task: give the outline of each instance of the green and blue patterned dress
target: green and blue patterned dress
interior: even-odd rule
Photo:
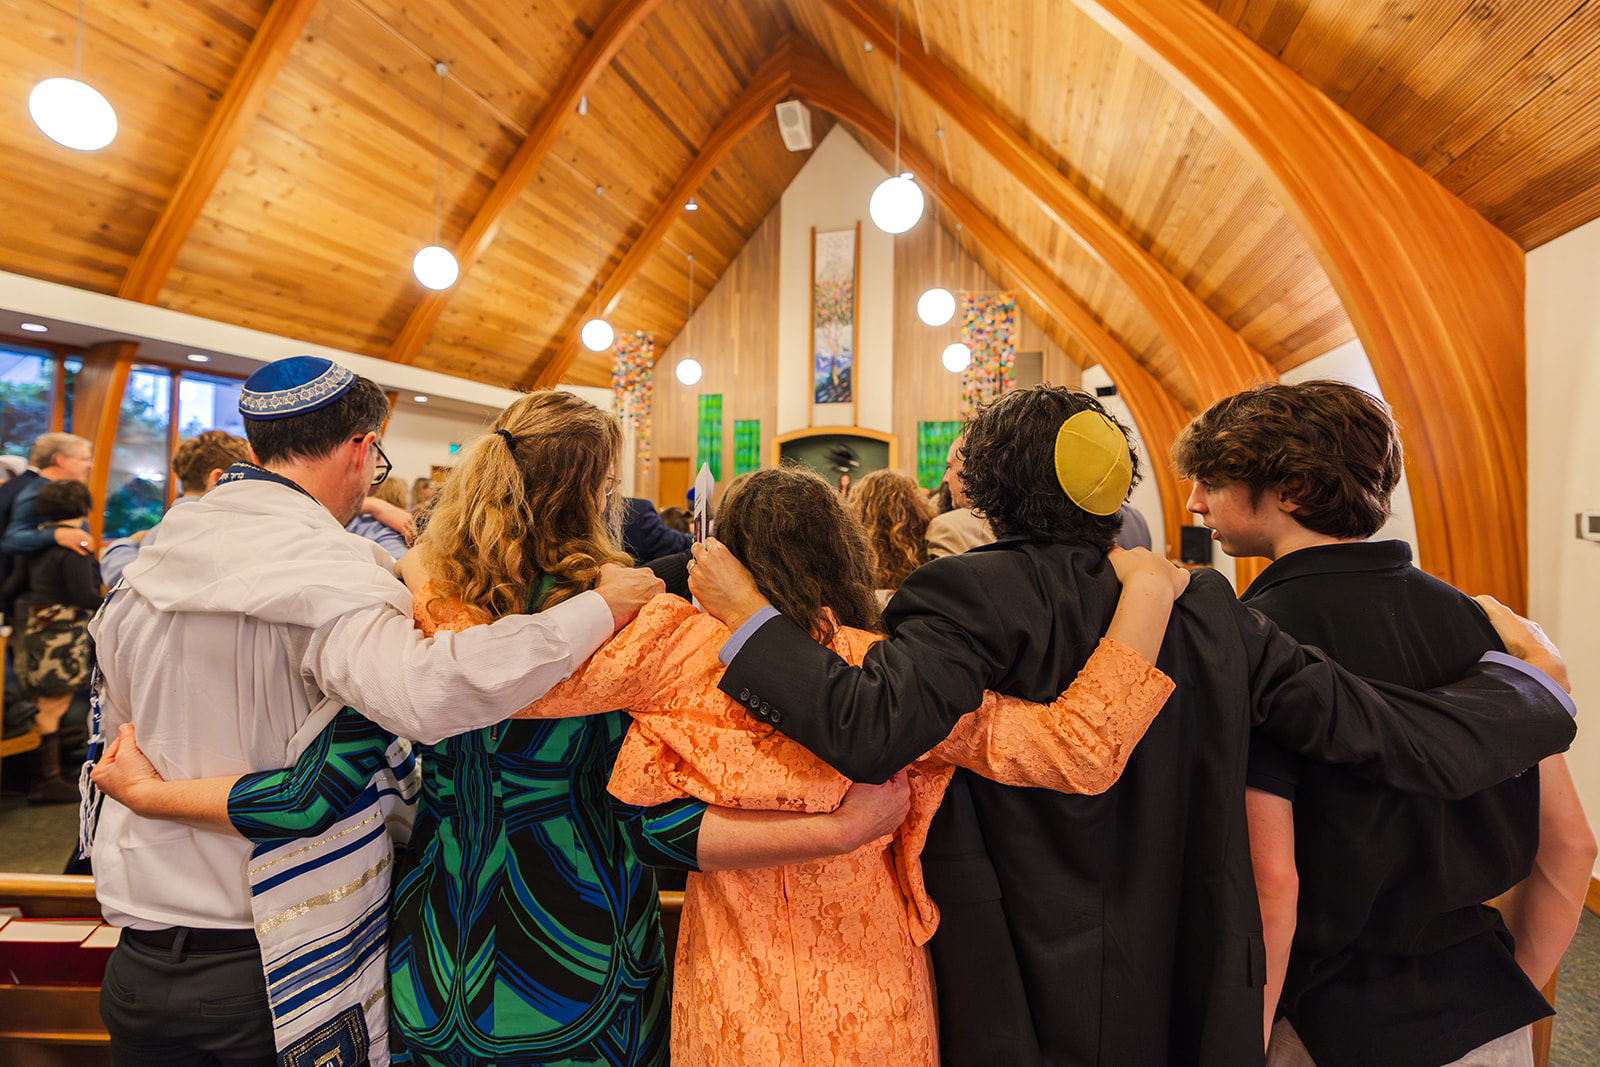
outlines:
[[[424,775],[411,846],[399,859],[389,931],[391,1046],[395,1064],[666,1066],[669,1046],[669,991],[653,866],[695,870],[698,833],[705,803],[685,800],[648,808],[621,804],[605,787],[631,719],[621,711],[581,718],[515,720],[416,748]],[[235,827],[248,838],[267,839],[318,832],[352,804],[382,759],[391,737],[347,708],[290,769],[243,776],[230,793],[229,812]]]
[[[575,1064],[664,1065],[668,1063],[669,997],[654,876],[646,865],[694,868],[703,802],[683,801],[646,809],[622,805],[604,788],[631,719],[622,711],[584,718],[514,721],[420,748],[424,789],[411,848],[400,861],[390,932],[392,1030],[397,1062],[522,1065]]]

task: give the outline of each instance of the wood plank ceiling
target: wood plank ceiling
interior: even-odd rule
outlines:
[[[456,246],[595,33],[625,0],[322,0],[314,5],[217,180],[154,302],[183,311],[372,355],[389,355],[425,293],[409,274],[410,256],[432,240],[441,61],[446,62],[441,241]],[[674,212],[659,243],[622,286],[608,317],[618,329],[654,331],[662,351],[684,322],[689,253],[694,254],[697,301],[713,286],[807,157],[784,149],[770,117],[718,158],[690,214],[665,201],[762,67],[791,40],[832,66],[884,114],[894,114],[893,50],[867,47],[852,7],[886,18],[891,0],[658,0],[587,87],[587,115],[570,114],[413,355],[417,365],[505,385],[540,380],[589,311],[596,293],[660,212]],[[904,40],[925,50],[1135,244],[1280,372],[1355,336],[1349,318],[1307,242],[1251,165],[1186,97],[1070,3],[900,0]],[[1600,0],[1204,0],[1219,14],[1528,249],[1600,214]],[[270,6],[269,0],[95,0],[87,5],[82,70],[116,105],[123,129],[109,149],[82,155],[47,142],[26,117],[26,94],[38,80],[72,70],[75,5],[68,0],[0,0],[0,153],[0,268],[100,292],[116,292],[188,167]],[[946,164],[951,180],[1188,408],[1204,399],[1183,357],[1139,293],[951,115],[951,102],[902,81],[903,138]],[[609,382],[609,354],[579,353],[561,379],[590,385]],[[1042,306],[1028,307],[1080,361],[1093,358]],[[1011,280],[985,248],[971,247],[996,277]],[[888,163],[876,139],[851,131]],[[816,115],[818,140],[834,120]]]

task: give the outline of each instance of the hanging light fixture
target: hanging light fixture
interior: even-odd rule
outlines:
[[[597,264],[595,278],[595,295],[591,318],[583,324],[580,334],[580,338],[584,346],[591,351],[598,352],[608,349],[614,341],[615,333],[612,327],[602,316],[599,308],[600,286],[600,272],[603,266],[601,259],[600,242],[597,224],[595,231],[595,249]],[[605,190],[603,186],[596,185],[596,195],[603,197]]]
[[[434,69],[440,80],[440,98],[438,116],[438,140],[436,156],[436,189],[434,217],[435,228],[433,244],[419,251],[413,259],[414,274],[421,285],[434,290],[443,290],[452,286],[459,278],[459,267],[454,255],[440,244],[440,222],[442,210],[442,160],[444,123],[446,63],[437,62]]]
[[[108,101],[96,90],[80,80],[83,31],[83,0],[79,0],[77,18],[73,78],[48,78],[35,86],[29,97],[29,113],[38,128],[50,139],[68,148],[83,151],[93,151],[104,147],[112,141],[117,131],[117,116]]]
[[[941,361],[944,367],[952,373],[961,373],[971,365],[971,349],[967,344],[958,340],[946,346],[941,353]],[[958,220],[955,241],[958,258],[957,264],[958,276],[958,289],[964,280],[964,262],[959,258],[961,225]]]
[[[898,234],[909,230],[921,217],[924,206],[924,196],[908,171],[900,172],[901,81],[900,76],[900,15],[899,0],[895,1],[895,174],[878,185],[869,200],[869,213],[875,225],[887,233]]]
[[[686,211],[697,211],[699,208],[695,197],[691,195],[684,206]]]
[[[922,322],[930,326],[941,326],[950,321],[955,309],[955,298],[942,284],[942,228],[938,225],[939,197],[939,160],[936,153],[934,234],[936,242],[936,266],[935,285],[923,293],[917,302],[917,313]],[[936,138],[942,146],[943,130],[936,128]]]
[[[686,385],[694,385],[701,380],[703,369],[700,363],[691,357],[687,357],[676,363],[675,376],[680,383]],[[689,271],[688,296],[686,301],[687,313],[685,323],[685,346],[692,351],[692,331],[694,280],[694,258],[691,252],[688,256]]]

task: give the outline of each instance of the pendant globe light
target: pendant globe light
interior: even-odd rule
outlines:
[[[79,1],[77,17],[77,35],[74,59],[73,78],[49,78],[36,85],[29,96],[29,113],[38,128],[53,141],[74,150],[91,151],[105,147],[113,140],[117,131],[117,116],[108,101],[96,90],[80,80],[83,30],[83,1]]]
[[[700,363],[692,357],[687,357],[677,362],[674,373],[677,380],[684,385],[695,385],[701,380],[703,369]],[[686,302],[687,312],[685,324],[685,345],[692,353],[692,328],[694,281],[694,256],[688,253],[689,273],[688,297]]]
[[[941,361],[944,367],[952,373],[961,373],[971,365],[971,348],[961,341],[955,341],[945,347],[941,354]],[[958,288],[963,280],[964,264],[958,257]],[[957,222],[956,242],[959,258],[961,224]]]
[[[934,233],[936,244],[936,264],[935,285],[920,296],[917,305],[917,313],[922,322],[930,326],[941,326],[949,322],[955,312],[955,298],[942,284],[942,231],[938,224],[939,196],[939,161],[936,155],[935,186],[935,206]],[[936,136],[942,143],[943,129],[936,129]]]
[[[580,339],[587,349],[594,352],[601,352],[611,347],[615,337],[615,332],[612,327],[602,316],[599,308],[600,286],[600,271],[602,266],[598,229],[597,225],[595,232],[595,248],[597,263],[595,278],[595,298],[590,319],[585,322],[580,332]],[[596,196],[603,196],[605,192],[604,186],[596,185]]]
[[[878,185],[869,200],[869,214],[875,224],[886,233],[898,234],[909,230],[921,218],[924,207],[924,196],[909,172],[900,172],[901,81],[900,74],[900,7],[895,1],[895,174]]]
[[[449,68],[442,62],[437,62],[434,69],[439,78],[440,96],[438,116],[438,138],[436,154],[436,190],[434,210],[434,237],[433,244],[419,251],[413,259],[413,271],[418,281],[431,290],[449,289],[459,278],[459,267],[454,255],[440,244],[440,222],[442,210],[442,162],[445,98],[445,80]]]

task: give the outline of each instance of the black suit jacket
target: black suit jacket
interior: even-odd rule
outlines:
[[[690,535],[677,532],[665,526],[653,504],[641,498],[624,498],[624,513],[622,535],[622,549],[640,564],[665,556],[687,551],[692,541]]]
[[[1285,747],[1418,789],[1456,795],[1504,778],[1570,743],[1575,727],[1563,706],[1535,681],[1505,668],[1481,668],[1459,693],[1427,696],[1392,687],[1370,689],[1240,604],[1216,572],[1199,571],[1176,606],[1159,663],[1178,687],[1132,756],[1121,781],[1099,797],[1007,788],[960,771],[930,833],[923,869],[944,918],[932,946],[939,999],[942,1049],[946,1064],[1196,1064],[1235,1067],[1263,1062],[1259,1025],[1264,964],[1243,807],[1246,756],[1252,722]],[[854,780],[882,781],[942,740],[961,715],[977,707],[985,687],[1037,701],[1052,700],[1079,671],[1114,612],[1120,586],[1101,553],[1084,547],[1007,541],[932,561],[907,578],[884,615],[890,636],[853,669],[786,619],[772,619],[751,636],[725,674],[721,688]],[[1531,709],[1507,722],[1508,698]]]

